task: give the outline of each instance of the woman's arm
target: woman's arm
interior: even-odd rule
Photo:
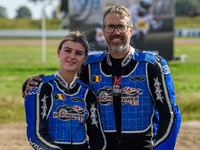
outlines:
[[[54,142],[50,137],[48,133],[47,125],[47,121],[48,117],[47,115],[49,111],[51,111],[49,106],[53,105],[51,100],[49,99],[51,98],[50,94],[52,89],[46,85],[43,84],[43,82],[40,82],[38,86],[34,86],[32,91],[29,91],[29,95],[25,98],[25,104],[24,102],[25,108],[26,117],[27,129],[27,137],[30,144],[34,149],[39,149],[41,148],[49,150],[60,150],[60,149]]]

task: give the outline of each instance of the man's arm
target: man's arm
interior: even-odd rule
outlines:
[[[157,131],[155,139],[155,150],[173,150],[175,146],[176,140],[178,133],[181,121],[180,111],[179,111],[178,107],[175,103],[175,98],[174,87],[172,79],[169,68],[165,60],[161,58],[161,59],[156,61],[155,65],[149,64],[148,65],[148,78],[150,90],[154,101],[155,101],[156,107],[156,112],[159,116],[158,128],[156,129]]]
[[[42,77],[46,76],[44,74],[40,74],[37,76],[31,76],[30,78],[26,79],[22,85],[22,95],[25,99],[26,96],[28,96],[28,92],[29,90],[33,90],[33,86],[38,86],[38,81],[42,81]]]

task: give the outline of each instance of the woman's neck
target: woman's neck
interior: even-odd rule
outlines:
[[[68,85],[68,90],[69,88],[69,87],[72,81],[76,78],[77,72],[70,72],[64,71],[60,69],[58,71],[59,73]]]

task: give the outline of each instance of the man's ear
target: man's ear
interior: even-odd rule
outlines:
[[[131,33],[132,35],[133,30],[133,26],[131,26],[131,31],[130,29]]]
[[[102,30],[104,34],[104,27],[102,25]]]
[[[60,57],[60,51],[58,47],[57,49],[57,55],[59,59]]]

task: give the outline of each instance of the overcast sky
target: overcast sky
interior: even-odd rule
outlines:
[[[39,19],[41,18],[41,14],[43,3],[41,2],[36,3],[36,4],[32,2],[31,2],[28,0],[0,0],[0,6],[4,7],[4,9],[5,7],[7,12],[7,16],[10,20],[11,19],[15,18],[16,14],[16,10],[20,7],[22,6],[26,6],[31,12],[32,16],[32,19]],[[52,2],[51,4],[47,4],[45,8],[47,16],[50,17],[52,16],[52,11],[56,9],[58,5],[59,0],[51,0]]]

